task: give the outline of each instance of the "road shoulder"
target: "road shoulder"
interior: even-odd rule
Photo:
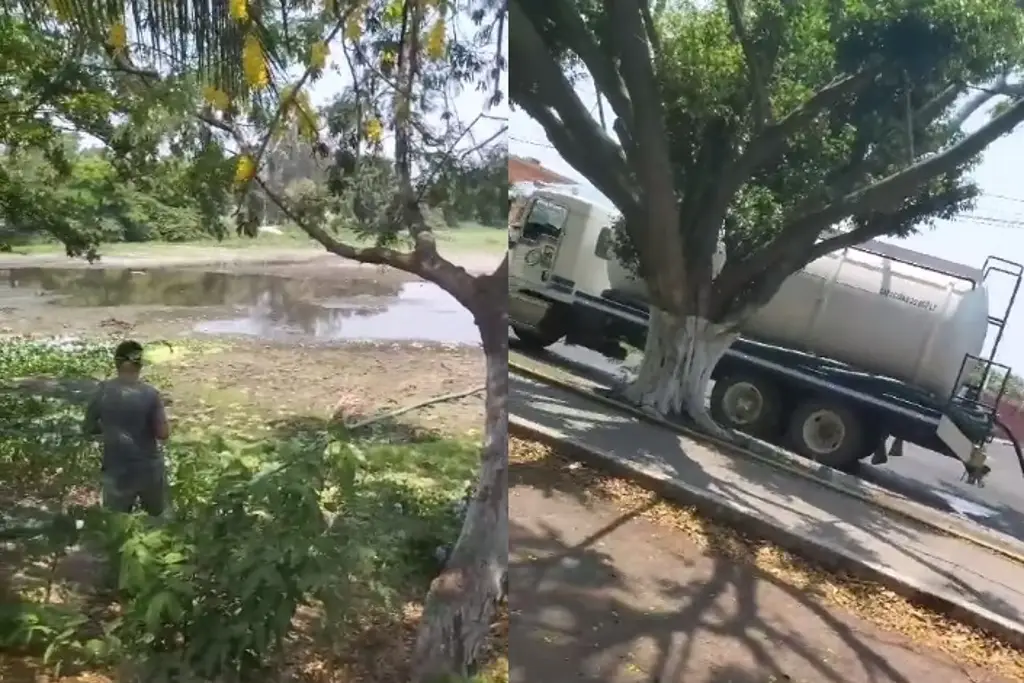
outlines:
[[[568,680],[613,683],[660,681],[667,683],[766,683],[770,681],[868,683],[903,683],[927,678],[953,683],[1011,681],[946,655],[903,634],[888,631],[831,604],[825,597],[832,583],[787,582],[728,552],[706,548],[678,528],[650,521],[662,515],[655,500],[642,500],[626,506],[589,493],[579,479],[588,477],[561,460],[561,470],[551,462],[525,462],[513,455],[510,490],[510,642],[512,683],[561,683]],[[892,595],[892,609],[901,609],[900,599]]]

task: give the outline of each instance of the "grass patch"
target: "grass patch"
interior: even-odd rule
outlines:
[[[172,405],[175,435],[166,450],[174,512],[158,525],[136,516],[110,514],[98,507],[99,452],[79,434],[84,390],[62,394],[23,387],[0,392],[0,470],[0,534],[6,543],[0,557],[0,669],[5,680],[32,680],[5,665],[15,660],[27,671],[106,673],[118,679],[126,666],[146,680],[187,673],[213,679],[231,675],[248,681],[281,680],[345,683],[358,680],[400,680],[418,616],[418,604],[458,534],[465,496],[478,466],[479,444],[385,422],[358,433],[314,416],[266,414],[243,394],[221,391]],[[111,349],[108,345],[12,340],[0,342],[0,379],[42,378],[46,387],[95,382],[109,371]],[[163,362],[187,362],[188,353],[218,353],[211,345],[184,345],[168,352],[153,346],[151,381],[164,390],[169,383]],[[502,681],[500,651],[487,662],[488,683]]]
[[[108,255],[164,255],[190,248],[270,249],[274,248],[305,249],[312,251],[322,251],[322,247],[297,228],[284,226],[274,228],[275,232],[265,232],[254,238],[239,237],[231,234],[222,240],[213,239],[181,242],[112,243],[103,245],[99,252]],[[503,230],[471,223],[466,223],[454,228],[438,230],[435,234],[440,252],[499,252],[507,249],[507,234]],[[15,255],[63,255],[64,245],[54,242],[40,242],[32,244],[14,246],[10,254]],[[347,243],[368,247],[373,241],[358,236],[350,231],[342,231],[337,237]]]

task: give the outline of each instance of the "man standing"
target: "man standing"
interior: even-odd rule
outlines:
[[[101,436],[103,450],[102,473],[102,493],[104,506],[115,511],[129,513],[135,509],[137,503],[145,512],[154,517],[162,515],[167,505],[167,494],[164,459],[157,441],[165,441],[169,435],[169,427],[162,399],[158,391],[139,377],[142,367],[143,346],[135,341],[124,341],[116,347],[114,357],[116,377],[101,384],[87,407],[83,428],[87,436]]]

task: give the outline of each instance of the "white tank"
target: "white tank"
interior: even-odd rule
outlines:
[[[828,357],[867,371],[899,379],[942,396],[952,393],[966,354],[981,355],[988,330],[988,295],[979,270],[946,262],[893,246],[875,242],[864,248],[851,248],[822,257],[787,279],[776,295],[742,328],[745,336]],[[609,260],[609,278],[613,288],[626,290],[642,296],[644,287],[613,259]]]

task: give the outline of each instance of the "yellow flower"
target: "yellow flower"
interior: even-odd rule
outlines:
[[[444,18],[439,17],[429,32],[427,40],[427,55],[432,59],[436,60],[440,59],[444,56],[445,50],[446,24]]]
[[[51,0],[50,5],[59,20],[64,21],[69,21],[73,16],[73,12],[71,2],[70,0]]]
[[[390,49],[382,52],[380,60],[381,60],[381,68],[386,71],[394,67],[396,63],[397,57],[395,51]]]
[[[393,25],[400,23],[404,13],[405,0],[392,0],[385,9],[383,16],[385,23]]]
[[[109,46],[113,49],[116,54],[123,54],[127,47],[128,39],[126,25],[122,22],[118,21],[111,25],[109,32],[108,41]]]
[[[363,26],[361,20],[361,18],[357,12],[353,12],[346,21],[345,33],[345,37],[354,42],[359,40],[363,33]]]
[[[364,126],[364,132],[367,140],[374,144],[379,144],[382,139],[384,130],[382,122],[378,119],[374,118],[367,121]]]
[[[217,111],[224,112],[230,108],[230,97],[224,92],[210,85],[203,87],[203,97],[206,102]]]
[[[255,161],[251,155],[244,154],[239,157],[237,162],[234,181],[236,185],[240,186],[248,184],[256,175],[256,166]]]
[[[251,33],[245,36],[243,48],[243,71],[247,81],[254,89],[260,89],[269,85],[269,73],[266,58],[258,37]]]
[[[311,46],[310,66],[316,69],[322,69],[325,67],[327,58],[329,54],[329,47],[324,41],[318,41]]]
[[[239,22],[244,22],[249,19],[248,0],[230,0],[229,5],[229,13],[232,18]]]
[[[299,135],[308,142],[312,142],[316,140],[318,136],[320,124],[316,111],[311,105],[308,94],[303,91],[300,94],[297,104],[297,114],[298,118],[297,125]]]

